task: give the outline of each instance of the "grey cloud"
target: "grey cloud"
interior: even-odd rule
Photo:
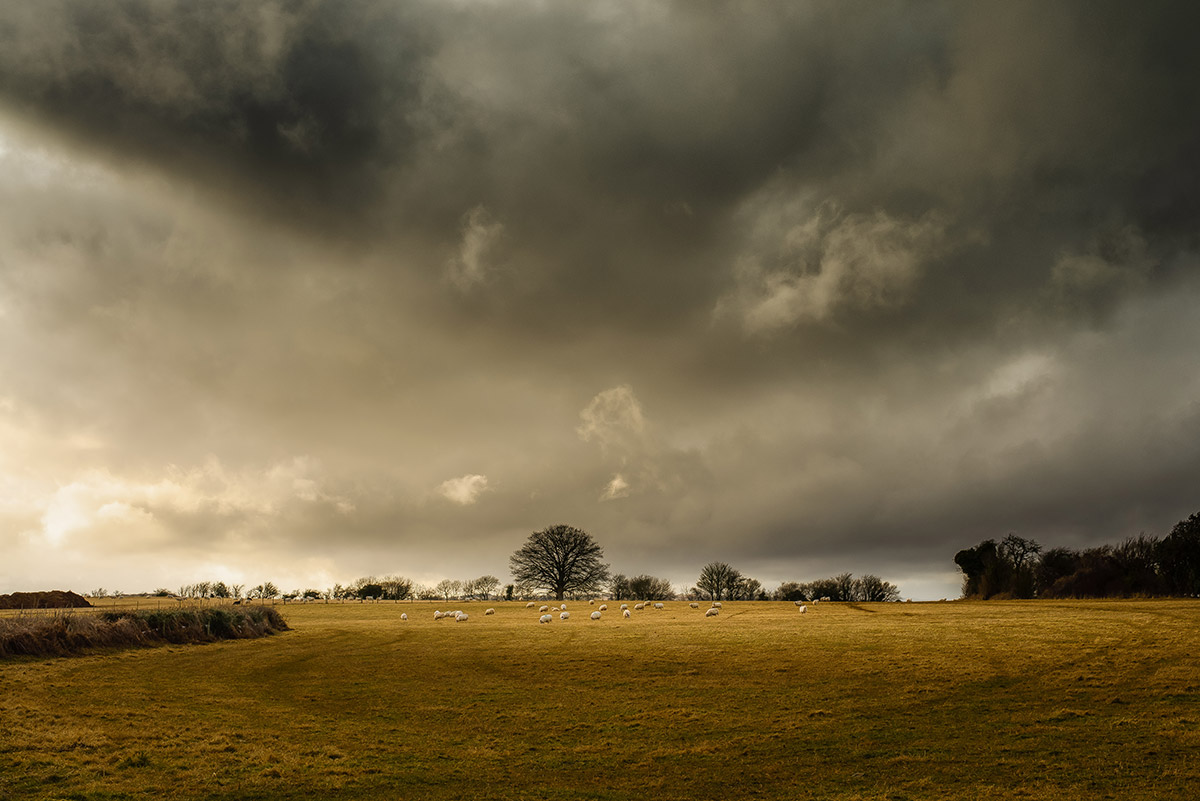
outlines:
[[[928,566],[974,539],[1006,533],[1104,539],[1194,512],[1183,475],[1194,474],[1194,325],[1200,148],[1192,6],[1181,3],[745,3],[735,9],[704,3],[219,2],[214,4],[54,1],[0,6],[0,134],[13,136],[0,186],[1,431],[20,431],[40,486],[59,470],[110,470],[122,485],[155,486],[154,472],[217,458],[242,486],[293,458],[313,458],[323,499],[293,498],[267,514],[233,505],[145,506],[181,547],[208,530],[261,526],[272,546],[333,553],[332,530],[348,547],[448,562],[447,531],[499,559],[530,530],[559,520],[597,530],[613,558],[671,575],[682,551],[804,569],[805,559]],[[444,481],[486,475],[488,490],[459,505],[436,493]]]

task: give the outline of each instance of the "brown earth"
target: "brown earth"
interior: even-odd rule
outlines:
[[[0,609],[28,609],[75,608],[90,607],[91,605],[84,597],[69,591],[54,590],[39,592],[17,592],[6,595],[0,595]]]

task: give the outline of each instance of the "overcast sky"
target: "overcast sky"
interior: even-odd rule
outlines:
[[[1143,532],[1159,536],[1200,507],[1200,78],[1196,4],[1185,2],[536,2],[532,0],[222,0],[200,3],[159,0],[0,1],[0,590],[146,590],[205,580],[322,588],[369,574],[405,574],[421,582],[508,574],[508,557],[533,530],[564,522],[592,533],[615,571],[663,576],[683,590],[709,560],[727,561],[770,587],[845,572],[879,574],[916,600],[958,596],[955,551],[1012,531],[1048,546],[1111,543]]]

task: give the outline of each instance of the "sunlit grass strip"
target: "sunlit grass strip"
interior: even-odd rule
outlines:
[[[142,647],[166,643],[176,644],[210,642],[219,640],[257,638],[289,629],[282,616],[271,607],[249,607],[239,609],[227,608],[151,610],[139,611],[109,611],[98,614],[53,613],[0,618],[0,658],[19,656],[63,656],[99,648]]]

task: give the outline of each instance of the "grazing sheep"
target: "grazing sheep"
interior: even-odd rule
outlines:
[[[705,613],[705,617],[711,616],[715,616],[719,614],[719,608],[714,606],[709,608]]]
[[[543,605],[539,608],[539,612],[544,613],[546,613],[549,609],[548,605]]]
[[[806,606],[802,605],[801,604],[798,608],[799,613],[804,614],[805,614],[807,610]]]
[[[628,604],[623,603],[619,606],[621,610],[628,610]]]
[[[552,616],[548,614],[543,614],[539,619],[539,624],[547,624],[551,622]]]
[[[631,613],[629,609],[625,608],[621,611],[623,611],[623,617],[627,619],[631,617]]]
[[[460,615],[465,615],[464,611],[462,610],[457,610],[452,613],[447,613],[456,617],[456,618]]]
[[[459,611],[455,616],[456,622],[464,622],[469,620],[469,615],[464,612]]]
[[[607,611],[608,607],[607,604],[601,604],[600,608],[599,606],[599,611]]]
[[[533,608],[535,605],[535,603],[531,601],[526,604],[526,608]]]
[[[715,600],[712,604],[712,608],[720,609],[722,606],[721,602]]]
[[[699,604],[695,602],[692,602],[689,604],[690,608],[697,609],[699,608]]]
[[[664,605],[661,603],[655,603],[654,606],[655,609],[663,609]]]
[[[590,618],[593,620],[600,620],[602,615],[600,611],[595,611],[591,613]]]
[[[402,613],[400,617],[401,621],[407,621],[408,619],[407,613]]]
[[[569,619],[570,615],[569,611],[562,611],[559,615],[560,620],[565,620]]]
[[[803,601],[799,600],[794,601],[794,603],[797,607],[798,607],[803,605]]]
[[[588,603],[590,604],[588,605],[594,605],[595,603],[594,599],[589,599]]]
[[[434,616],[434,621],[439,620],[447,614],[435,609]]]
[[[564,611],[568,608],[567,607],[565,603],[561,605],[560,609]]]
[[[490,615],[494,615],[495,613],[495,609],[493,608],[489,608],[484,612],[485,616]]]
[[[634,607],[635,610],[640,610],[644,609],[644,603],[636,603]]]

